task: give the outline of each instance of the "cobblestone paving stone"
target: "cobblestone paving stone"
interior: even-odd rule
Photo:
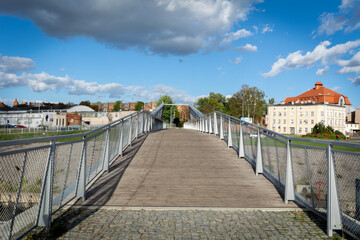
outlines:
[[[272,211],[250,210],[109,210],[89,208],[72,208],[66,211],[58,213],[58,216],[52,224],[51,232],[46,234],[42,228],[38,228],[29,233],[25,239],[75,239],[79,240],[84,239],[209,239],[213,240],[220,239],[334,239],[327,236],[325,232],[326,227],[326,223],[310,212],[294,211]],[[336,232],[335,238],[340,239]]]

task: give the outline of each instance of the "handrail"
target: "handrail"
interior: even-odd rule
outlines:
[[[334,230],[340,229],[360,240],[360,152],[356,152],[360,145],[355,143],[298,138],[284,135],[254,124],[246,122],[240,119],[221,112],[215,111],[192,120],[184,124],[184,128],[190,129],[209,134],[214,134],[226,142],[228,147],[238,152],[238,156],[244,158],[254,167],[256,175],[262,174],[272,182],[284,196],[284,202],[293,201],[309,209],[327,220],[328,235],[332,236]],[[348,147],[349,151],[333,149],[335,146]],[[323,144],[327,147],[321,147],[316,144]]]
[[[0,188],[1,192],[0,199],[0,239],[7,239],[20,238],[36,226],[44,226],[49,230],[51,222],[51,215],[63,207],[70,201],[76,198],[86,199],[86,190],[93,180],[104,172],[109,172],[109,166],[118,156],[122,156],[124,151],[140,134],[162,129],[166,126],[162,121],[146,111],[133,113],[91,131],[85,133],[6,141],[0,142],[0,147],[10,147],[0,153],[1,166],[0,171]],[[66,139],[70,141],[60,142],[55,141]],[[82,138],[73,140],[75,138]]]

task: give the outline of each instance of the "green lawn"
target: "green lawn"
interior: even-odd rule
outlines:
[[[1,134],[0,137],[0,141],[16,140],[20,139],[35,138],[53,136],[65,135],[83,133],[89,131],[87,130],[75,130],[73,131],[63,131],[55,132],[31,133],[26,133],[20,134],[22,133],[16,134]],[[82,139],[80,138],[82,137],[78,138],[74,138],[70,140],[73,140]],[[68,138],[63,140],[67,140],[68,142]]]

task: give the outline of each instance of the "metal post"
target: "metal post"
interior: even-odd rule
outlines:
[[[205,116],[203,116],[201,120],[202,126],[202,131],[204,134],[205,130]]]
[[[110,148],[110,127],[108,127],[106,134],[105,150],[104,165],[103,167],[106,172],[109,172],[109,168],[110,156],[109,152]]]
[[[333,230],[341,230],[342,228],[341,214],[340,207],[339,197],[337,189],[337,183],[335,166],[333,152],[332,148],[333,149],[332,145],[328,145],[327,157],[328,163],[328,182],[327,205],[327,228],[329,237],[333,236]]]
[[[257,139],[257,147],[256,164],[256,174],[257,176],[260,172],[262,175],[263,171],[263,166],[262,155],[261,140],[260,131],[258,128]]]
[[[239,144],[239,158],[243,158],[245,157],[244,150],[244,145],[243,132],[242,123],[240,123],[240,129]]]
[[[287,143],[287,156],[286,171],[285,190],[285,204],[288,204],[288,201],[293,201],[295,200],[294,185],[293,173],[292,160],[291,151],[290,140],[288,140]]]
[[[129,120],[129,128],[130,126],[129,131],[129,146],[132,146],[132,115]]]
[[[142,133],[146,132],[144,131],[145,129],[145,113],[146,112],[142,111],[142,115],[143,119],[142,124]]]
[[[213,133],[212,126],[211,115],[209,115],[208,117],[209,121],[208,119],[209,123],[209,134],[212,134]]]
[[[83,141],[83,146],[80,163],[78,175],[76,190],[76,195],[77,197],[81,197],[84,202],[86,198],[86,161],[87,155],[86,157],[87,145],[87,141],[86,136],[84,136]]]
[[[355,179],[355,186],[356,190],[355,188],[356,195],[355,202],[356,206],[355,207],[355,219],[359,221],[360,219],[360,179]]]
[[[123,156],[123,134],[124,130],[123,132],[124,127],[123,124],[123,120],[121,120],[120,127],[120,137],[119,141],[118,152],[119,156]]]
[[[220,140],[223,140],[224,139],[223,124],[223,118],[221,114],[220,117]]]
[[[231,122],[231,118],[229,117],[228,132],[228,148],[232,147],[232,137]]]
[[[218,131],[217,116],[215,111],[214,114],[214,134],[217,135],[219,134]]]
[[[44,179],[42,187],[41,199],[41,203],[39,209],[39,213],[37,223],[38,226],[44,226],[46,227],[46,231],[49,232],[50,228],[51,220],[52,216],[53,186],[53,174],[54,170],[55,150],[56,146],[55,145],[55,141],[51,140],[50,144],[50,148],[48,160],[45,172]]]
[[[137,113],[136,118],[136,128],[135,137],[138,138],[139,132],[139,113]]]

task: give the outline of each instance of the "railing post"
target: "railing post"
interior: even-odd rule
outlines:
[[[220,117],[220,140],[223,140],[224,139],[223,124],[223,118],[221,114]]]
[[[85,135],[83,138],[83,147],[80,162],[78,176],[76,190],[76,195],[77,197],[81,197],[84,202],[86,198],[86,163],[87,153],[86,155],[87,147],[87,140]]]
[[[239,158],[243,158],[245,157],[244,150],[244,146],[243,131],[242,124],[240,121],[240,129],[239,144],[239,150],[238,155],[239,153]]]
[[[133,132],[132,125],[132,117],[131,115],[129,122],[129,146],[132,146],[132,130]]]
[[[295,200],[294,185],[293,170],[292,163],[291,148],[290,144],[290,140],[288,138],[287,145],[287,157],[286,161],[287,161],[286,165],[285,188],[285,204],[288,204],[288,201],[293,201]]]
[[[142,111],[142,119],[143,117],[142,122],[142,133],[146,132],[145,131],[145,111]]]
[[[205,133],[205,129],[206,131],[205,126],[205,116],[203,116],[201,120],[202,126],[202,132]]]
[[[110,128],[109,126],[106,132],[106,136],[105,149],[105,153],[104,166],[103,166],[105,171],[108,172],[109,172],[109,166],[110,156],[109,152],[110,148]]]
[[[262,175],[263,171],[263,168],[262,153],[261,140],[260,131],[258,128],[257,139],[257,148],[256,165],[256,174],[257,176],[260,172]]]
[[[139,132],[139,113],[137,113],[136,118],[136,133],[135,137],[138,138]]]
[[[231,123],[231,118],[229,117],[228,132],[228,148],[232,147],[232,138]]]
[[[118,154],[119,156],[123,156],[123,134],[124,130],[123,132],[124,127],[123,124],[123,120],[121,120],[120,125],[120,136],[118,150]]]
[[[211,116],[209,113],[208,117],[209,121],[208,119],[209,125],[209,134],[212,134],[212,125]]]
[[[219,134],[218,131],[217,116],[215,111],[214,114],[214,134],[217,135]]]
[[[333,236],[333,230],[341,230],[342,228],[340,205],[337,184],[336,172],[333,153],[333,149],[332,145],[328,145],[327,155],[328,165],[328,179],[327,208],[327,229],[329,237]]]
[[[41,197],[39,209],[39,213],[37,223],[38,226],[44,226],[46,227],[46,231],[49,232],[50,228],[51,220],[52,216],[53,184],[54,163],[55,157],[55,148],[56,150],[55,141],[51,140],[50,144],[50,148],[49,155],[45,172],[44,179],[42,187]]]
[[[205,133],[209,132],[208,131],[208,121],[206,115],[204,118],[205,129]]]

